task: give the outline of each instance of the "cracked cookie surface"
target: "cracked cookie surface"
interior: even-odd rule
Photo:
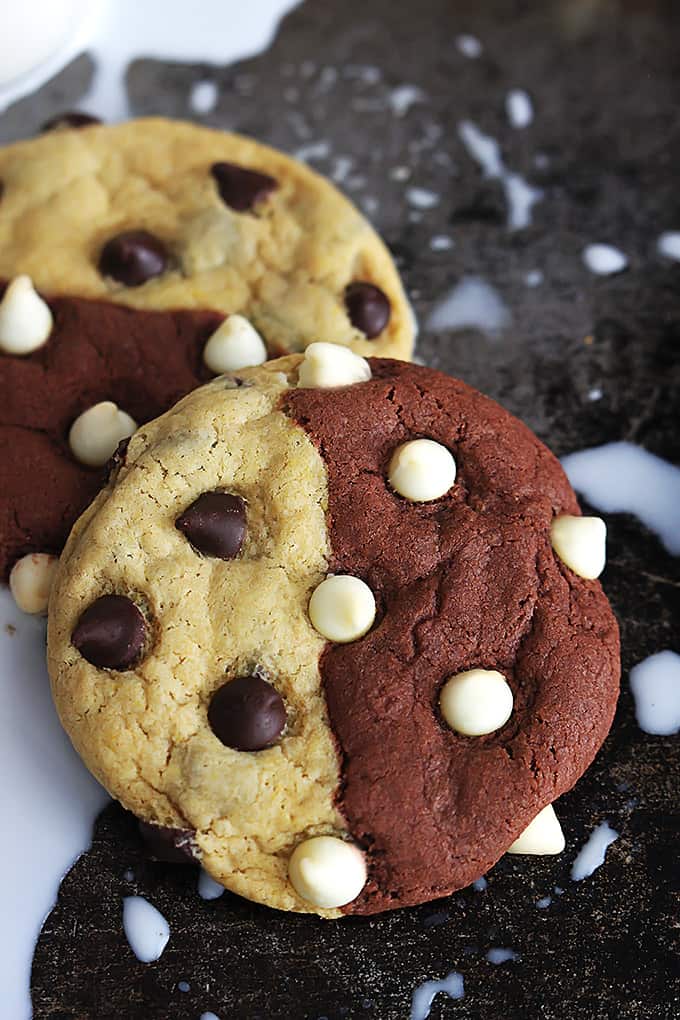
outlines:
[[[294,848],[310,836],[333,834],[349,838],[364,851],[369,876],[362,892],[346,905],[319,914],[370,913],[444,896],[476,879],[501,856],[542,808],[571,786],[592,760],[611,723],[618,690],[618,631],[600,583],[579,578],[554,556],[549,525],[557,513],[578,514],[576,499],[556,459],[521,422],[466,385],[427,368],[371,358],[372,379],[336,390],[295,388],[301,357],[292,356],[199,389],[132,438],[124,462],[76,526],[63,555],[49,610],[49,663],[54,695],[63,723],[86,763],[111,792],[144,821],[192,832],[196,856],[215,879],[238,893],[282,909],[314,910],[288,882],[288,861]],[[87,608],[111,593],[131,600],[145,616],[147,643],[139,662],[122,671],[97,668],[74,646],[74,631]],[[501,671],[513,691],[513,714],[495,733],[465,737],[444,725],[437,705],[446,677],[474,668]],[[285,703],[286,724],[256,750],[227,747],[211,712],[216,693],[244,674],[266,680]],[[367,584],[376,600],[376,619],[368,633],[343,645],[324,641],[307,614],[310,595],[329,574],[349,574]],[[456,481],[443,497],[418,505],[395,494],[386,481],[389,460],[400,443],[425,436],[455,454]],[[244,501],[247,525],[243,545],[232,544],[223,558],[200,553],[175,522],[190,522],[193,543],[205,541],[190,511],[202,494],[220,489]]]

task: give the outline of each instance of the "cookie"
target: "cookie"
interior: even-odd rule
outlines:
[[[587,768],[611,725],[618,691],[619,650],[617,624],[598,581],[577,574],[562,557],[593,574],[604,536],[590,526],[553,529],[556,521],[585,521],[559,463],[525,426],[484,395],[434,370],[389,359],[362,359],[325,345],[207,384],[135,434],[109,482],[74,528],[61,560],[50,604],[47,659],[59,714],[78,752],[99,780],[176,854],[179,842],[219,882],[239,894],[275,907],[330,916],[370,914],[444,896],[480,877],[507,851],[552,852],[564,844],[551,805]]]
[[[74,421],[95,404],[112,401],[138,425],[156,417],[189,391],[217,374],[322,340],[338,341],[357,351],[409,357],[413,338],[413,319],[388,251],[365,220],[331,184],[301,164],[250,140],[183,123],[149,119],[116,126],[61,130],[0,150],[0,573],[6,578],[15,560],[28,553],[58,553],[74,521],[102,485],[102,464],[82,463],[68,443]],[[14,280],[10,299],[2,278]],[[36,484],[50,499],[35,499]]]

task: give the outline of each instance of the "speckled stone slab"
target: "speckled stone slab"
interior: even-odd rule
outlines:
[[[676,463],[680,462],[680,263],[660,258],[655,243],[662,230],[680,229],[680,7],[671,0],[421,1],[417,5],[383,0],[310,0],[288,16],[268,53],[226,69],[136,61],[127,75],[133,113],[191,117],[191,86],[204,78],[217,82],[220,100],[204,122],[252,134],[303,158],[331,177],[366,211],[397,255],[421,325],[418,356],[491,394],[526,422],[559,454],[625,437]],[[230,896],[206,903],[197,895],[194,869],[145,862],[130,818],[114,805],[98,821],[93,846],[67,876],[37,945],[32,984],[35,1018],[193,1020],[209,1009],[222,1019],[316,1020],[346,1017],[396,1020],[409,1017],[412,991],[421,981],[457,970],[465,976],[464,999],[436,998],[430,1017],[661,1020],[680,1016],[680,869],[680,739],[647,736],[636,727],[626,676],[615,724],[602,753],[581,783],[558,803],[568,848],[560,858],[504,858],[489,876],[486,891],[465,890],[444,901],[375,918],[332,923],[275,913]],[[632,516],[609,516],[609,562],[603,581],[621,621],[625,670],[659,649],[678,647],[680,564]],[[460,140],[459,124],[467,119],[499,143],[505,165],[543,193],[527,229],[508,231],[506,198],[498,180],[486,177]],[[474,329],[428,331],[427,318],[444,296],[467,277],[479,278],[495,290],[505,325],[488,336]],[[75,106],[92,70],[85,56],[52,83],[0,117],[0,141],[22,136],[59,110]],[[171,938],[159,962],[137,963],[122,934],[122,896],[146,895],[170,921]],[[601,869],[580,884],[569,881],[570,863],[594,826],[606,819],[620,834]],[[592,241],[614,244],[629,258],[625,273],[596,277],[582,263],[581,250]],[[522,130],[509,125],[504,101],[510,88],[524,88],[533,99],[534,121]],[[477,59],[464,56],[455,41],[462,32],[476,36],[484,47]],[[514,948],[519,958],[495,967],[484,958],[488,948]]]

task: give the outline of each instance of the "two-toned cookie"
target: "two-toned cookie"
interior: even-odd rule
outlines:
[[[528,429],[491,400],[437,371],[318,344],[295,355],[210,382],[133,436],[104,489],[77,523],[60,562],[50,609],[48,649],[53,692],[62,722],[90,770],[157,838],[194,859],[228,889],[271,906],[332,916],[372,913],[434,899],[467,885],[507,852],[551,853],[564,845],[552,804],[587,768],[611,725],[618,690],[619,652],[617,625],[596,576],[604,563],[604,530],[583,517],[559,463]]]

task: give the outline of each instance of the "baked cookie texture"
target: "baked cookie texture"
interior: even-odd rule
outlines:
[[[572,786],[591,761],[610,727],[619,688],[618,628],[599,582],[576,576],[553,552],[549,529],[556,514],[579,514],[576,499],[557,460],[524,425],[486,397],[439,372],[393,360],[370,359],[371,379],[336,389],[298,388],[299,354],[208,383],[136,434],[108,484],[77,523],[64,551],[50,601],[48,656],[53,692],[61,720],[86,764],[111,793],[145,822],[179,831],[207,872],[229,889],[271,906],[330,915],[368,914],[444,896],[478,878],[502,856],[539,811]],[[297,894],[287,877],[292,850],[312,835],[348,838],[364,851],[368,878],[360,894],[340,908],[316,908]],[[216,692],[239,676],[264,676],[286,703],[287,726],[271,746],[255,751],[224,746],[208,718]],[[146,643],[138,663],[123,671],[95,667],[72,643],[84,612],[106,593],[126,596],[146,619]],[[473,668],[501,671],[513,691],[514,705],[508,722],[486,736],[466,737],[445,725],[437,703],[446,678]],[[376,599],[376,621],[364,637],[342,644],[327,641],[311,626],[309,598],[328,574],[350,574],[366,583]],[[218,489],[243,499],[248,529],[240,553],[229,560],[200,554],[175,522],[203,493]],[[391,458],[399,444],[425,436],[452,451],[458,468],[455,483],[443,497],[420,503],[402,498],[386,482]]]
[[[389,252],[364,218],[330,183],[300,163],[249,139],[181,122],[152,119],[118,125],[62,130],[0,149],[0,301],[8,279],[27,273],[49,303],[55,324],[45,345],[22,357],[0,351],[0,572],[5,578],[14,562],[28,552],[59,552],[72,525],[102,484],[103,473],[78,463],[67,446],[69,428],[78,415],[99,401],[113,400],[139,424],[150,421],[212,375],[202,359],[206,343],[225,317],[238,312],[260,332],[270,357],[306,347],[312,340],[331,340],[360,352],[409,358],[415,324]],[[42,478],[51,500],[35,500],[34,478]]]
[[[250,139],[183,122],[149,118],[116,125],[57,131],[0,149],[0,279],[27,273],[45,294],[104,299],[141,309],[195,309],[244,314],[262,334],[272,356],[302,349],[316,339],[345,344],[362,353],[408,358],[413,347],[413,317],[387,248],[361,214],[329,181],[286,155]],[[127,286],[105,274],[113,262],[101,256],[110,239],[130,231],[147,233],[165,248],[165,267],[142,283]],[[389,321],[373,340],[349,320],[345,289],[358,281],[378,286],[389,302]],[[240,168],[253,173],[254,181],[237,173]],[[146,273],[159,268],[146,264]]]

